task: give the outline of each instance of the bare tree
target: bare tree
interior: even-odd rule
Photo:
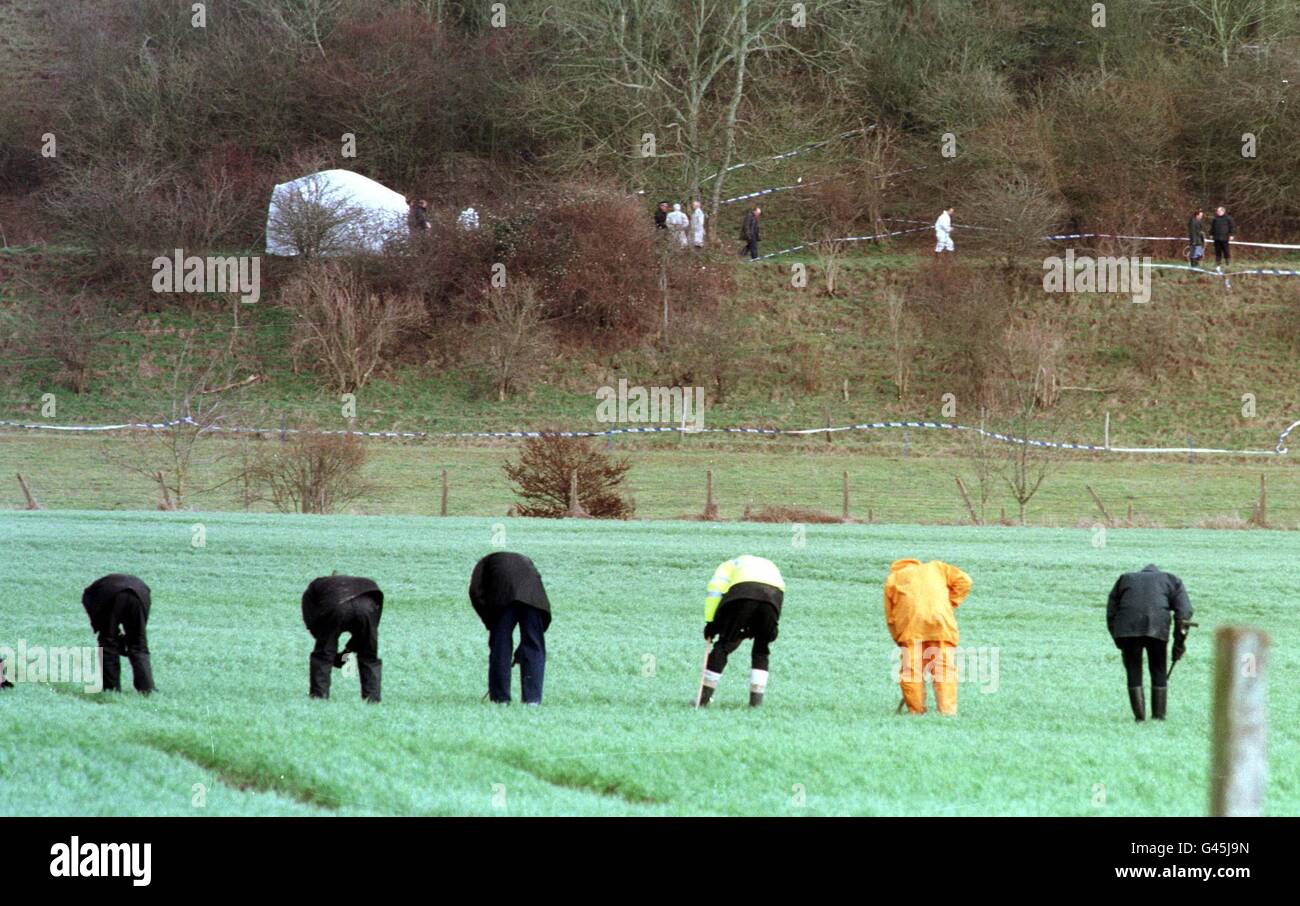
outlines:
[[[225,351],[204,357],[196,350],[193,330],[185,335],[181,348],[170,357],[170,405],[150,427],[126,435],[124,439],[107,439],[101,453],[106,460],[125,470],[145,477],[155,484],[160,494],[159,509],[184,509],[193,496],[219,489],[237,480],[239,476],[223,468],[223,462],[238,453],[235,444],[207,443],[219,429],[225,410],[222,388],[236,361]]]
[[[489,376],[498,401],[503,401],[533,379],[541,369],[550,348],[545,322],[544,304],[531,283],[523,280],[511,280],[506,287],[485,289],[473,302],[482,321],[475,333],[474,347],[478,352],[478,362]]]
[[[281,301],[294,317],[295,331],[291,351],[296,361],[305,359],[329,376],[333,389],[340,393],[353,392],[368,382],[402,334],[423,324],[427,314],[418,296],[404,292],[377,292],[365,286],[355,272],[348,266],[336,263],[312,263],[288,284],[281,295]]]
[[[905,298],[901,292],[891,288],[885,294],[887,321],[893,361],[894,380],[899,400],[903,400],[906,396],[913,358],[915,354],[917,330],[906,313]]]
[[[364,440],[352,434],[322,432],[309,426],[290,435],[284,443],[274,444],[259,453],[249,471],[249,485],[260,489],[259,496],[270,501],[279,511],[309,514],[328,514],[373,492],[374,487],[361,473],[369,455]]]
[[[285,188],[275,194],[267,227],[268,246],[278,245],[290,248],[304,258],[352,254],[373,248],[374,237],[394,232],[395,226],[369,209],[357,204],[349,193],[316,173]]]

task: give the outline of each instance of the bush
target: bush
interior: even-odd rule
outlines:
[[[268,500],[282,512],[298,512],[306,514],[327,514],[370,493],[374,488],[361,474],[368,457],[365,441],[353,435],[321,433],[314,429],[304,429],[256,455],[248,469],[247,485],[258,489],[259,498]]]
[[[325,374],[334,390],[340,393],[352,392],[366,384],[397,346],[402,334],[425,323],[425,313],[419,299],[411,294],[375,292],[366,286],[355,271],[340,263],[312,263],[286,285],[279,299],[294,317],[294,335],[291,351],[296,363],[305,358],[313,368]]]
[[[592,518],[625,519],[633,516],[634,506],[622,488],[632,464],[626,458],[616,460],[597,448],[589,439],[548,436],[527,438],[517,462],[505,462],[503,469],[508,479],[515,485],[522,502],[514,508],[520,516],[559,518],[570,514],[569,498],[573,473],[577,473],[577,500],[584,513]]]

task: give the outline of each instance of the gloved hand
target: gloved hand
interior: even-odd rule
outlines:
[[[342,669],[347,662],[348,653],[346,650],[341,653],[336,655],[333,666],[338,669]]]
[[[713,622],[710,622],[705,624],[703,632],[704,638],[711,641],[719,633]]]

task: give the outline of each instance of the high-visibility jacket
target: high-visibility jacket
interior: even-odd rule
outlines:
[[[960,569],[937,560],[924,563],[914,559],[902,559],[893,563],[884,587],[884,605],[887,624],[894,641],[899,644],[920,641],[959,643],[959,633],[954,611],[966,598],[972,586],[971,578]]]
[[[721,563],[707,586],[705,609],[706,624],[713,622],[720,605],[730,597],[729,593],[746,583],[756,583],[775,588],[783,595],[785,587],[781,573],[775,564],[765,558],[749,555],[742,555]],[[780,610],[780,595],[773,604]]]

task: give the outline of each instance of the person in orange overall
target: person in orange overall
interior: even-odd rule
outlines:
[[[884,587],[884,602],[886,622],[900,653],[900,683],[904,701],[912,715],[926,712],[924,679],[928,676],[933,684],[936,707],[944,715],[955,715],[957,711],[957,681],[954,649],[960,639],[954,610],[967,597],[972,585],[970,577],[960,569],[937,560],[923,563],[915,559],[901,559],[893,563]]]

